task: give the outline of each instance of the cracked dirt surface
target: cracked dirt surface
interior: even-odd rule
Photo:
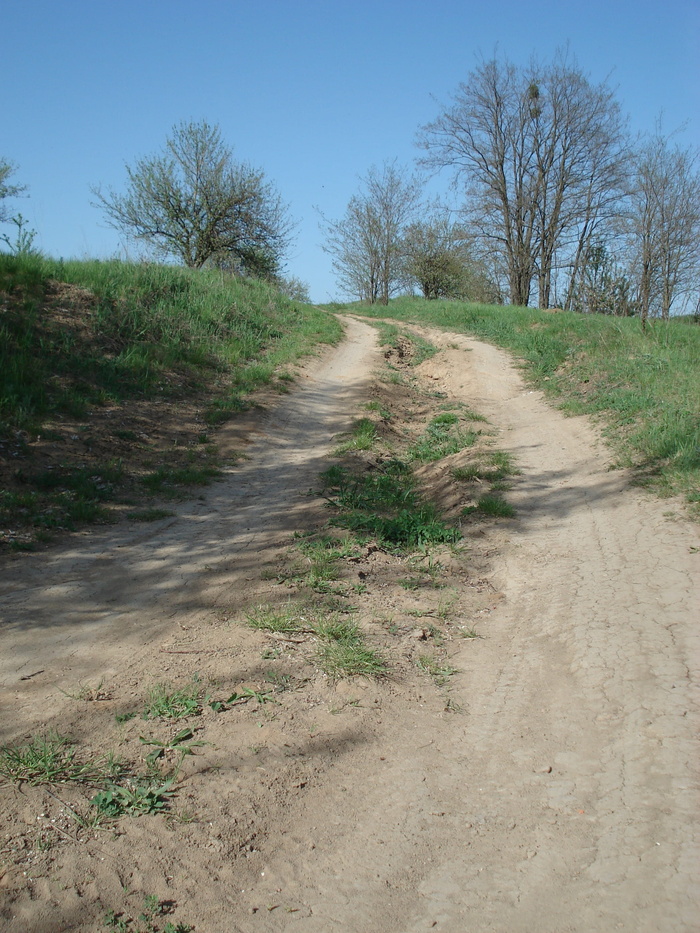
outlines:
[[[698,811],[699,540],[696,527],[668,514],[670,507],[631,488],[625,473],[608,471],[608,456],[589,420],[564,417],[524,384],[504,352],[462,336],[422,330],[441,351],[415,369],[422,385],[485,415],[521,470],[508,494],[517,519],[479,528],[467,526],[461,556],[440,555],[453,609],[441,632],[454,673],[448,694],[416,674],[416,618],[447,619],[443,591],[401,589],[396,580],[407,568],[371,547],[358,560],[365,583],[355,597],[365,628],[394,657],[393,675],[381,682],[321,678],[301,646],[285,645],[231,622],[252,604],[290,599],[294,585],[277,572],[293,535],[325,521],[324,500],[307,493],[326,464],[333,436],[345,429],[372,391],[372,374],[380,362],[372,327],[347,318],[347,340],[307,371],[303,385],[277,406],[247,447],[247,456],[202,498],[178,507],[176,516],[146,528],[107,529],[71,538],[58,550],[6,560],[1,569],[0,742],[16,741],[51,727],[99,751],[119,741],[129,753],[149,726],[134,719],[114,734],[114,717],[141,704],[147,684],[199,674],[220,689],[260,684],[269,657],[298,688],[281,694],[273,713],[262,704],[199,717],[196,735],[208,742],[183,767],[177,820],[148,815],[89,832],[68,817],[86,804],[71,788],[0,787],[0,917],[9,933],[98,930],[108,909],[134,917],[142,895],[156,895],[198,933],[277,931],[376,933],[466,932],[696,931],[700,913]],[[67,696],[79,684],[101,682],[104,695],[92,700]],[[457,626],[478,627],[479,639],[456,638]]]

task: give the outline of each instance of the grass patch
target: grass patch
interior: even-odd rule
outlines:
[[[374,650],[366,644],[365,638],[358,625],[353,620],[342,618],[334,614],[327,614],[314,609],[297,607],[290,605],[281,610],[264,606],[247,615],[246,622],[252,628],[273,633],[294,634],[305,634],[318,640],[314,657],[319,667],[330,677],[337,677],[362,675],[375,677],[384,675],[389,670],[386,661]]]
[[[472,430],[459,430],[460,419],[452,412],[445,412],[433,418],[422,435],[409,449],[408,455],[410,459],[421,463],[434,462],[473,446],[480,435]]]
[[[258,607],[246,615],[246,622],[251,628],[272,633],[290,634],[310,630],[309,620],[303,612],[290,604],[282,609],[275,609],[265,606]]]
[[[503,518],[510,518],[514,517],[516,513],[514,507],[498,496],[490,493],[480,497],[476,505],[467,507],[463,510],[463,514],[467,515],[476,512],[489,516]]]
[[[377,677],[388,673],[388,667],[384,659],[375,651],[367,646],[363,635],[355,622],[347,619],[341,620],[333,617],[319,621],[314,631],[320,640],[316,654],[317,663],[325,673],[332,677],[356,676],[360,675]]]
[[[36,737],[26,743],[0,746],[0,776],[12,782],[26,782],[31,785],[65,783],[75,783],[98,784],[104,782],[105,778],[118,773],[119,768],[113,758],[80,757],[74,744],[68,738],[50,733],[42,737]]]
[[[384,462],[374,470],[354,473],[343,467],[333,466],[321,476],[329,499],[338,510],[331,522],[359,534],[368,535],[391,547],[409,549],[431,544],[457,541],[461,536],[459,530],[444,523],[432,504],[422,501],[416,487],[416,482],[408,465],[396,458]]]
[[[194,678],[191,682],[177,689],[173,689],[164,683],[156,684],[149,692],[147,704],[142,714],[142,718],[147,719],[156,718],[172,720],[191,716],[200,715],[202,708],[202,686],[198,678]]]
[[[340,455],[352,451],[361,451],[373,449],[377,441],[378,437],[377,427],[371,419],[367,418],[361,418],[354,422],[351,429],[335,450],[336,455]]]
[[[221,476],[221,472],[217,467],[210,465],[204,466],[191,466],[179,468],[164,466],[160,467],[151,473],[141,478],[141,483],[150,493],[165,496],[177,495],[177,488],[207,485],[214,479]]]

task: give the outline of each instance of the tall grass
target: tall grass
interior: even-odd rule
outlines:
[[[521,363],[526,378],[553,398],[568,412],[598,415],[605,425],[605,433],[622,465],[634,467],[640,482],[654,486],[661,494],[682,494],[692,503],[700,503],[700,328],[687,319],[652,322],[644,332],[638,319],[567,313],[550,314],[531,309],[405,298],[392,301],[388,307],[352,306],[358,313],[443,328],[475,336],[512,351]]]
[[[230,393],[237,397],[271,378],[275,368],[311,351],[318,342],[337,342],[341,329],[332,316],[288,299],[267,283],[226,277],[217,272],[151,264],[134,264],[117,261],[55,261],[36,256],[16,257],[0,253],[0,433],[13,429],[34,429],[53,411],[66,411],[79,417],[88,406],[158,393],[180,394],[225,383]],[[87,290],[79,324],[68,326],[52,308],[49,282],[54,281],[73,284]]]

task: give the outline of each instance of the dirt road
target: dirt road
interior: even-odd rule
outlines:
[[[55,801],[80,809],[66,791],[49,800],[40,788],[4,787],[0,914],[9,933],[99,929],[102,909],[135,911],[136,897],[150,893],[168,902],[198,932],[402,933],[488,931],[676,933],[700,930],[698,807],[699,544],[697,528],[667,514],[673,508],[631,489],[626,474],[607,470],[607,453],[585,418],[565,418],[525,386],[504,352],[465,337],[429,333],[442,352],[417,368],[424,383],[486,415],[522,470],[509,494],[518,518],[477,535],[454,577],[463,622],[479,621],[481,639],[451,640],[450,708],[439,691],[420,683],[408,662],[383,684],[298,678],[299,690],[285,694],[275,715],[202,716],[207,747],[187,761],[180,798],[193,809],[165,827],[161,815],[119,822],[120,830],[81,836]],[[201,673],[216,685],[253,683],[264,658],[282,656],[292,677],[307,661],[262,643],[260,634],[229,624],[245,605],[289,598],[288,587],[260,570],[276,567],[293,534],[324,520],[323,500],[309,495],[336,435],[356,416],[380,359],[370,326],[348,319],[347,341],[304,376],[304,385],[274,409],[236,467],[202,499],[179,507],[175,517],[145,529],[109,529],[71,540],[66,548],[7,562],[1,569],[0,741],[15,740],[49,727],[98,747],[119,713],[133,708],[149,681]],[[389,558],[369,552],[364,564],[366,624],[390,609],[382,632],[394,631],[417,612],[414,595],[391,584]],[[47,853],[36,841],[49,816],[63,827]],[[75,686],[100,681],[104,693],[75,698]],[[137,743],[142,724],[123,727],[118,741]],[[413,650],[409,623],[403,642],[407,659]]]

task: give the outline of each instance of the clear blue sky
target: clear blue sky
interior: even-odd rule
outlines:
[[[677,138],[685,145],[700,146],[700,4],[695,0],[590,0],[586,3],[490,0],[416,2],[412,0],[242,0],[232,1],[132,0],[2,0],[0,15],[3,73],[0,130],[0,155],[20,165],[16,180],[29,185],[29,199],[13,202],[39,233],[37,245],[54,257],[104,257],[119,254],[120,240],[90,203],[91,184],[124,190],[124,165],[159,150],[173,125],[187,119],[218,123],[237,157],[266,170],[300,223],[287,270],[308,283],[315,302],[338,296],[328,257],[322,250],[315,205],[331,218],[339,217],[368,167],[391,158],[410,165],[418,154],[414,142],[418,127],[434,118],[475,64],[477,56],[491,57],[496,49],[517,63],[525,63],[533,53],[546,60],[565,43],[594,83],[608,79],[634,131],[651,131],[662,111],[666,131],[687,125]]]

